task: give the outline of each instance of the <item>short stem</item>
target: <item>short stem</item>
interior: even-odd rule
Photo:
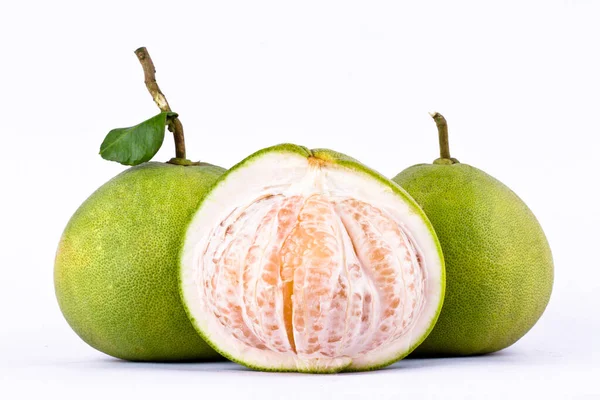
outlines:
[[[153,99],[161,111],[166,112],[170,112],[172,111],[165,96],[160,89],[156,81],[155,72],[155,68],[151,58],[145,46],[134,50],[143,68],[146,86]],[[174,117],[169,123],[168,128],[174,135],[176,158],[185,160],[186,156],[185,141],[184,136],[183,127],[178,117]]]
[[[440,158],[445,159],[451,159],[449,147],[448,130],[447,121],[440,113],[436,112],[430,114],[435,121],[437,126],[439,138],[440,154]]]

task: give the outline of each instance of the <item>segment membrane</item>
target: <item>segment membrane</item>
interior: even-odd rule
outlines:
[[[197,285],[211,318],[240,343],[253,348],[294,357],[297,364],[308,368],[332,365],[347,365],[355,358],[366,355],[401,338],[410,331],[424,308],[427,278],[422,253],[403,224],[385,210],[350,196],[318,193],[291,195],[281,193],[263,195],[236,209],[210,231],[196,262],[201,275]]]

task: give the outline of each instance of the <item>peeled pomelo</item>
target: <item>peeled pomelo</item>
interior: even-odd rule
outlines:
[[[442,304],[444,292],[443,258],[435,233],[421,209],[399,186],[353,159],[329,150],[310,150],[296,145],[284,144],[262,150],[248,157],[223,175],[201,203],[186,232],[181,254],[180,279],[182,299],[192,323],[205,340],[227,358],[255,369],[277,371],[332,372],[343,370],[367,370],[382,367],[404,357],[423,341],[434,325]]]
[[[179,294],[177,273],[178,269],[178,258],[187,225],[206,192],[225,169],[211,165],[187,166],[151,162],[130,168],[103,185],[84,202],[71,218],[60,240],[55,263],[55,289],[60,308],[71,327],[89,345],[109,355],[128,360],[169,361],[219,358],[217,354],[198,336],[186,315]]]
[[[535,216],[522,200],[504,184],[480,170],[450,157],[447,135],[447,126],[443,117],[437,113],[432,115],[437,122],[440,134],[441,157],[432,164],[420,164],[408,168],[392,179],[411,194],[428,216],[436,231],[444,253],[447,275],[447,287],[445,301],[438,321],[432,332],[413,354],[427,356],[457,356],[481,354],[497,351],[512,345],[530,330],[541,316],[549,300],[553,282],[553,263],[550,248],[543,231]]]

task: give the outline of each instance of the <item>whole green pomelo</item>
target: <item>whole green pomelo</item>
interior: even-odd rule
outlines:
[[[415,355],[432,356],[452,356],[481,354],[497,351],[512,345],[534,326],[548,304],[553,284],[553,263],[550,248],[540,224],[525,203],[509,188],[483,171],[450,158],[447,142],[447,128],[441,115],[434,114],[441,135],[442,157],[431,164],[414,165],[392,178],[411,195],[423,209],[434,227],[441,244],[446,265],[446,295],[440,317],[432,332],[416,351]]]
[[[56,256],[54,276],[56,295],[65,318],[76,333],[91,346],[109,355],[128,360],[151,361],[168,361],[218,358],[217,354],[201,339],[188,319],[180,299],[178,285],[178,256],[189,220],[210,187],[225,170],[212,165],[184,166],[151,162],[130,168],[103,185],[83,203],[70,220],[61,238]]]

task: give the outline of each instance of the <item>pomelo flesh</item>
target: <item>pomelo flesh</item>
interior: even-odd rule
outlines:
[[[60,240],[55,262],[55,291],[61,310],[73,330],[89,345],[109,355],[123,359],[141,361],[173,361],[221,358],[197,334],[187,317],[180,300],[177,277],[179,252],[182,245],[186,226],[204,195],[225,169],[209,165],[187,167],[151,162],[128,169],[102,186],[83,203],[70,220]]]
[[[180,278],[182,298],[193,324],[207,341],[226,357],[253,368],[265,370],[320,372],[373,369],[387,365],[405,356],[421,342],[432,328],[441,307],[444,291],[443,259],[435,234],[423,212],[405,192],[392,182],[347,156],[327,150],[309,150],[303,147],[286,144],[262,150],[252,155],[224,174],[200,205],[188,228],[181,254]]]
[[[438,159],[434,164],[414,165],[392,178],[411,195],[423,209],[433,225],[440,241],[444,254],[447,276],[446,298],[438,321],[432,332],[413,354],[419,356],[465,356],[494,352],[512,345],[530,330],[538,320],[549,302],[553,281],[553,263],[550,248],[541,226],[527,205],[509,188],[483,171],[453,159]]]

